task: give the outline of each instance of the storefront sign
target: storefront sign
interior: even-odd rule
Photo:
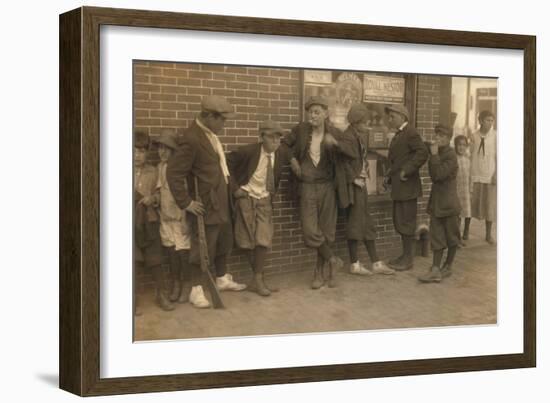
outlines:
[[[306,83],[327,84],[332,84],[332,71],[314,70],[304,70],[304,80]]]
[[[405,79],[401,77],[395,77],[372,75],[364,74],[363,83],[363,101],[373,103],[404,103],[405,89]]]

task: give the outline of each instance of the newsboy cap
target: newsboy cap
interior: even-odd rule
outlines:
[[[370,116],[370,112],[367,108],[365,104],[361,103],[356,103],[354,104],[353,104],[348,112],[347,118],[349,123],[354,124],[360,122],[366,117]]]
[[[388,113],[392,111],[400,114],[404,116],[405,116],[408,122],[409,118],[409,112],[407,108],[403,105],[399,104],[395,104],[390,106],[385,107],[385,112]]]
[[[274,121],[268,120],[261,122],[259,126],[259,132],[262,133],[268,132],[271,133],[277,133],[281,135],[284,133],[283,129],[279,123]]]
[[[170,129],[166,128],[162,130],[160,136],[152,140],[153,142],[162,144],[174,150],[177,148],[177,143],[174,131]]]
[[[235,116],[233,107],[224,97],[215,95],[206,96],[202,99],[201,106],[201,110],[208,112],[213,112],[218,113],[223,115],[227,118],[231,118]]]
[[[325,108],[326,110],[328,107],[328,102],[326,98],[322,96],[310,96],[305,105],[305,110],[309,110],[310,107],[314,105],[319,105]]]
[[[487,110],[484,110],[480,112],[478,120],[479,119],[481,121],[488,117],[493,117],[494,119],[494,115],[491,111]]]
[[[139,148],[148,148],[150,143],[150,139],[147,133],[146,133],[142,131],[138,131],[134,132],[134,147]]]
[[[440,133],[446,135],[447,137],[451,137],[452,135],[452,129],[449,127],[445,125],[440,123],[441,124],[437,124],[434,128],[435,133]]]

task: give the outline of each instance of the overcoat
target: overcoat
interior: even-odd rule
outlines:
[[[390,170],[388,174],[391,184],[391,196],[394,201],[403,201],[419,198],[422,194],[422,190],[419,170],[428,158],[429,154],[428,149],[415,129],[409,123],[403,129],[397,132],[390,143],[388,158],[390,165]],[[400,178],[400,173],[403,169],[407,180],[403,181]]]
[[[219,156],[203,131],[195,121],[184,133],[179,142],[179,147],[168,161],[166,175],[168,184],[177,204],[181,209],[185,209],[195,197],[194,177],[198,178],[199,193],[205,209],[205,225],[211,225],[220,224],[229,222],[230,212],[228,193],[228,186],[225,180],[220,164]],[[189,186],[186,186],[186,178]]]

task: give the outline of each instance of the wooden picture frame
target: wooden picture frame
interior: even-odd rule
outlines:
[[[536,42],[534,36],[334,23],[133,10],[84,7],[60,15],[60,307],[60,388],[79,395],[88,396],[224,387],[350,379],[533,367],[536,363],[536,181],[535,123],[536,119]],[[211,31],[231,33],[243,33],[459,46],[522,50],[524,54],[524,226],[523,353],[398,361],[231,371],[118,378],[100,378],[99,256],[100,232],[99,112],[100,30],[101,25],[111,25]]]

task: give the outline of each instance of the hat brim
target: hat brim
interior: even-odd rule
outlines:
[[[409,118],[409,116],[401,111],[398,110],[391,107],[385,107],[385,111],[388,115],[390,112],[394,112],[399,114],[403,116],[408,120]]]
[[[221,113],[220,113],[224,118],[228,119],[232,119],[236,118],[237,114],[233,112],[223,112]]]

